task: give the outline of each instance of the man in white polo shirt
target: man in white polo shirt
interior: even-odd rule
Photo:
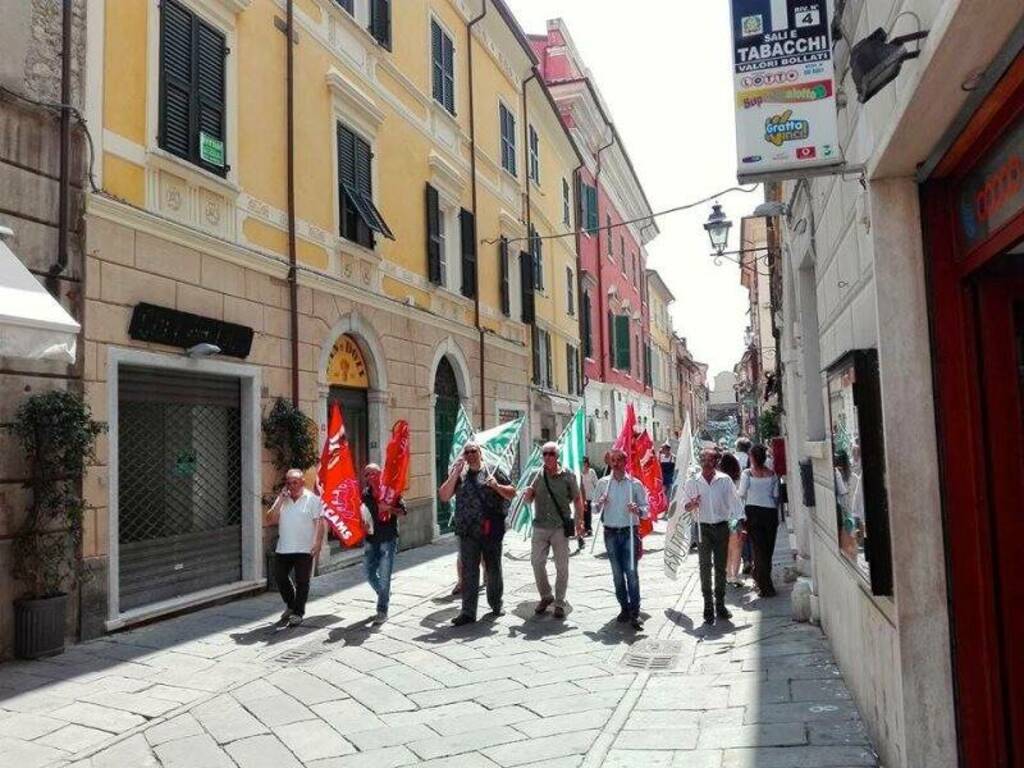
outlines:
[[[292,627],[300,625],[303,619],[313,568],[318,557],[325,533],[324,508],[321,498],[305,488],[303,473],[298,469],[291,469],[286,474],[284,487],[273,505],[266,513],[266,524],[278,524],[278,540],[276,549],[275,576],[278,587],[286,608],[281,617],[281,621]],[[294,586],[290,577],[294,571]]]

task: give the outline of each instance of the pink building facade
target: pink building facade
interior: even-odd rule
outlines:
[[[587,430],[591,453],[599,457],[620,430],[627,403],[634,402],[640,424],[649,426],[654,418],[648,305],[646,295],[646,246],[659,232],[651,208],[609,112],[561,19],[549,20],[546,34],[528,36],[540,63],[539,68],[559,108],[563,120],[585,158],[576,185],[576,208],[580,225],[581,335],[585,358]]]

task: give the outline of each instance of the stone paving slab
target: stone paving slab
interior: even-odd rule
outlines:
[[[710,627],[703,625],[695,557],[685,560],[679,581],[668,582],[661,573],[659,532],[640,565],[646,627],[641,636],[614,621],[617,611],[606,559],[586,553],[572,557],[568,618],[534,617],[536,595],[528,559],[529,543],[510,535],[504,561],[508,615],[454,630],[447,623],[459,608],[449,595],[455,554],[450,541],[399,553],[390,620],[381,627],[369,626],[374,601],[359,569],[350,568],[315,579],[306,622],[296,631],[275,626],[281,608],[275,594],[241,600],[81,644],[53,660],[0,664],[0,763],[18,768],[167,768],[228,767],[399,768],[406,766],[469,768],[620,766],[711,768],[858,768],[878,765],[865,730],[819,628],[794,624],[788,618],[788,586],[779,584],[780,597],[762,602],[745,589],[728,592],[734,620]],[[679,652],[671,671],[655,671],[625,666],[624,657],[644,638],[672,641]],[[282,664],[277,659],[286,651],[307,651],[314,655],[304,663]]]

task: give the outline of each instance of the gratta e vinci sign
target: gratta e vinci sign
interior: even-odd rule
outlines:
[[[731,0],[738,178],[742,182],[790,178],[828,173],[828,168],[842,164],[838,138],[834,72],[827,0]]]

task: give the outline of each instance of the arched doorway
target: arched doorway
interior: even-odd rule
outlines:
[[[344,334],[337,338],[329,357],[326,372],[326,379],[329,387],[328,408],[336,401],[341,406],[347,435],[350,443],[356,472],[359,473],[369,460],[369,425],[368,402],[369,378],[366,364],[361,348],[352,335]]]
[[[448,465],[460,403],[459,389],[454,369],[446,356],[440,358],[435,374],[433,391],[435,399],[434,418],[435,452],[435,475],[439,485],[448,474]],[[436,524],[440,534],[450,533],[452,529],[451,522],[451,502],[444,504],[438,499],[436,504],[437,514]]]

